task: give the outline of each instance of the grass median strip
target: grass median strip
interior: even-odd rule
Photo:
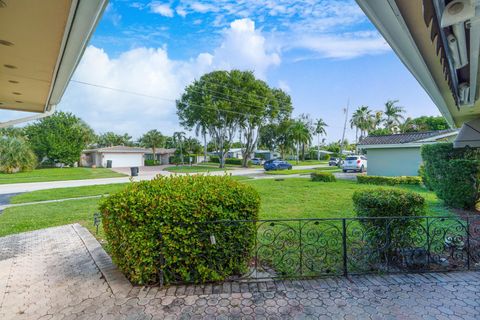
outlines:
[[[293,175],[291,174],[309,175],[310,173],[319,172],[330,172],[332,173],[337,172],[341,172],[341,169],[340,169],[336,167],[317,167],[319,168],[306,169],[302,169],[282,170],[278,170],[266,171],[265,174],[272,175]]]
[[[193,173],[204,172],[223,171],[228,170],[228,169],[209,166],[195,165],[190,166],[186,165],[184,166],[175,166],[167,167],[163,170],[176,173]]]
[[[89,196],[101,195],[113,193],[121,190],[129,183],[121,183],[115,184],[98,185],[77,187],[49,189],[36,191],[20,194],[10,198],[10,204],[16,204],[43,201],[73,198],[77,198]]]
[[[126,175],[112,171],[112,170],[104,168],[48,168],[44,169],[37,169],[32,171],[9,174],[0,173],[0,184],[26,183],[35,182],[63,181],[70,180],[78,180],[95,179],[106,178],[125,177]]]

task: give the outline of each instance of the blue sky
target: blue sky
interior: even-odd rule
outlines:
[[[280,0],[142,1],[111,0],[73,79],[148,94],[166,99],[145,98],[75,83],[70,84],[59,109],[71,111],[85,119],[97,131],[128,132],[136,138],[149,129],[157,129],[168,135],[179,129],[173,102],[189,82],[212,70],[237,68],[250,70],[273,86],[281,87],[292,96],[295,110],[293,114],[308,113],[315,118],[322,117],[329,124],[327,141],[340,140],[343,121],[341,111],[349,98],[351,111],[360,105],[369,105],[373,110],[382,109],[383,103],[389,99],[398,99],[406,109],[409,116],[439,115],[435,106],[371,24],[353,0],[306,0],[302,1]],[[354,140],[354,131],[349,129],[346,136]]]

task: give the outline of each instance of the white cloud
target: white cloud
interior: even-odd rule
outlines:
[[[149,4],[152,12],[159,14],[166,17],[173,17],[174,13],[172,9],[169,4],[162,3],[155,1]]]
[[[231,28],[224,30],[221,44],[211,52],[202,53],[187,61],[174,60],[169,57],[166,47],[160,48],[138,48],[127,51],[114,58],[101,49],[93,46],[88,47],[73,79],[103,86],[131,91],[159,98],[152,98],[71,82],[59,109],[71,111],[80,116],[96,130],[100,132],[110,131],[127,132],[137,137],[146,131],[155,128],[167,134],[179,129],[174,100],[178,98],[186,85],[203,74],[212,70],[236,68],[254,70],[257,76],[264,77],[267,70],[281,62],[278,53],[266,51],[264,36],[255,27],[253,21],[245,19],[232,22]]]
[[[186,17],[187,13],[187,11],[182,7],[180,6],[175,9],[177,14],[182,17]]]
[[[224,31],[224,40],[222,44],[214,50],[214,64],[217,68],[224,69],[238,68],[241,69],[253,69],[259,78],[265,78],[267,69],[273,66],[280,64],[281,60],[278,52],[269,52],[266,48],[264,36],[257,30],[255,30],[255,25],[253,21],[249,19],[240,19],[231,23],[230,28]]]
[[[218,6],[217,6],[213,4],[209,4],[201,2],[194,2],[190,4],[190,8],[194,11],[200,13],[214,12],[218,11]]]
[[[318,54],[318,57],[323,58],[332,58],[347,59],[354,58],[359,56],[379,54],[387,52],[391,50],[389,46],[383,38],[376,32],[358,32],[356,33],[350,33],[335,35],[304,36],[297,39],[293,39],[288,46],[291,48],[302,48],[310,50]]]

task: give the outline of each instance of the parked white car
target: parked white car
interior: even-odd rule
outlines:
[[[343,172],[348,172],[346,171],[351,170],[357,172],[365,172],[367,169],[367,159],[365,156],[361,155],[353,155],[351,156],[347,156],[342,166]]]

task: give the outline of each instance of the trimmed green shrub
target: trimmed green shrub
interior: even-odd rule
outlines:
[[[413,176],[400,176],[396,177],[378,176],[371,176],[357,175],[357,182],[360,184],[386,185],[391,185],[389,186],[405,184],[410,185],[421,185],[422,181],[421,177]]]
[[[113,259],[119,268],[133,283],[144,284],[156,282],[160,271],[164,274],[163,283],[178,281],[194,282],[219,281],[246,271],[251,258],[256,229],[254,223],[233,224],[229,223],[206,223],[210,221],[227,220],[257,220],[260,202],[259,194],[252,187],[234,180],[229,176],[220,176],[188,175],[186,176],[158,177],[152,180],[129,184],[126,189],[103,199],[100,204],[105,232]],[[212,235],[216,240],[212,244]]]
[[[234,158],[225,158],[225,164],[234,165],[242,165],[242,159]],[[220,160],[218,156],[211,156],[210,158],[210,162],[216,163],[220,163]],[[252,163],[250,159],[247,163],[247,166],[250,167],[252,166]]]
[[[36,167],[37,159],[34,153],[29,145],[23,138],[19,137],[6,137],[0,137],[0,172],[7,173],[13,173],[21,171],[27,171],[32,170]]]
[[[144,160],[145,167],[146,166],[153,166],[158,165],[161,163],[157,160],[149,159],[148,159]]]
[[[421,152],[424,164],[424,178],[426,186],[432,189],[440,199],[444,200],[445,204],[452,207],[466,209],[470,209],[474,208],[479,198],[480,168],[480,151],[476,149],[465,148],[455,149],[452,143],[437,143],[439,144],[424,145]]]
[[[336,178],[332,173],[328,172],[314,172],[316,173],[311,173],[311,181],[332,182],[336,182]]]
[[[421,216],[425,214],[425,199],[417,193],[398,189],[373,188],[368,190],[356,191],[353,195],[354,209],[358,217],[365,217],[368,219],[361,219],[360,222],[365,230],[365,234],[371,245],[377,248],[386,247],[391,255],[394,249],[409,247],[413,241],[413,235],[416,227],[420,225],[419,221],[415,219],[404,219],[410,217]],[[370,219],[376,217],[395,217],[391,219]]]

